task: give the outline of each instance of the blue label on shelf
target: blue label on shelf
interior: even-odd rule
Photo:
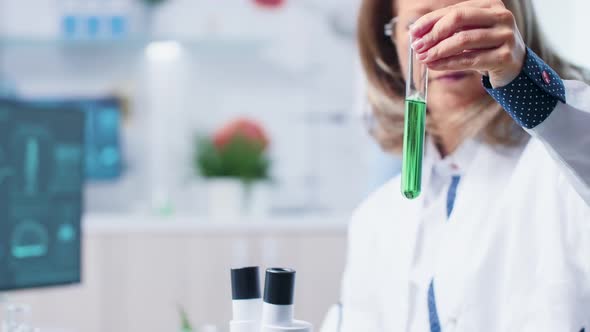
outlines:
[[[76,36],[78,32],[77,22],[77,18],[75,16],[71,15],[67,15],[62,18],[62,32],[65,38],[72,38]]]
[[[127,33],[127,22],[125,17],[123,16],[114,16],[110,18],[110,22],[111,32],[112,37],[117,38],[125,37]]]
[[[87,30],[87,34],[89,38],[95,38],[99,36],[100,32],[100,21],[99,17],[95,16],[91,16],[86,19]]]

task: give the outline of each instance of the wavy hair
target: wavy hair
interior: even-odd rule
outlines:
[[[384,27],[395,14],[394,0],[363,0],[358,19],[357,38],[361,60],[367,82],[367,95],[373,120],[369,130],[384,150],[397,153],[401,151],[403,140],[405,82],[402,74],[396,49],[390,38],[384,35]],[[494,100],[486,94],[478,101],[467,107],[466,111],[449,117],[445,120],[450,122],[444,127],[456,129],[464,138],[480,135],[486,143],[494,145],[512,146],[520,143],[525,136],[524,132]],[[536,19],[531,0],[504,0],[505,5],[513,14],[526,45],[536,53],[564,79],[588,80],[588,73],[581,68],[566,61],[554,52],[541,32]],[[428,113],[426,128],[429,135],[437,139],[437,129]]]

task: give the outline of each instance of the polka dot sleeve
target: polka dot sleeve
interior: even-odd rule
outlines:
[[[565,90],[563,82],[556,72],[552,69],[531,50],[527,48],[527,53],[522,71],[516,79],[506,86],[498,88],[493,88],[490,83],[488,77],[483,76],[483,84],[487,91],[510,115],[519,125],[527,129],[531,129],[535,127],[545,120],[555,108],[559,101],[565,103]]]

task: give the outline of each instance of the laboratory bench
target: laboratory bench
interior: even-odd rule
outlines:
[[[39,326],[57,327],[74,332],[133,332],[179,331],[180,322],[178,307],[183,307],[194,325],[213,324],[225,332],[231,316],[231,303],[229,269],[236,266],[257,265],[264,267],[285,266],[297,269],[296,296],[296,317],[312,322],[317,327],[331,304],[338,302],[340,282],[345,260],[347,220],[345,215],[315,215],[242,218],[238,221],[211,220],[203,216],[177,216],[159,217],[135,215],[94,214],[83,217],[82,284],[7,293],[8,301],[32,305],[34,321]]]

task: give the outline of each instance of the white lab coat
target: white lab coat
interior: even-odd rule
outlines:
[[[567,105],[560,102],[549,118],[529,132],[533,138],[524,146],[513,149],[496,149],[481,143],[461,181],[452,216],[440,234],[441,248],[437,255],[435,270],[437,308],[443,332],[544,332],[577,332],[590,329],[590,88],[581,82],[565,81]],[[347,265],[342,284],[341,307],[332,309],[325,322],[322,332],[345,332],[408,331],[409,291],[408,283],[411,261],[415,253],[416,232],[422,216],[422,197],[412,201],[404,199],[400,193],[400,178],[396,177],[373,194],[354,212],[349,231],[349,244]],[[423,187],[428,188],[428,170],[433,160],[426,154]]]

